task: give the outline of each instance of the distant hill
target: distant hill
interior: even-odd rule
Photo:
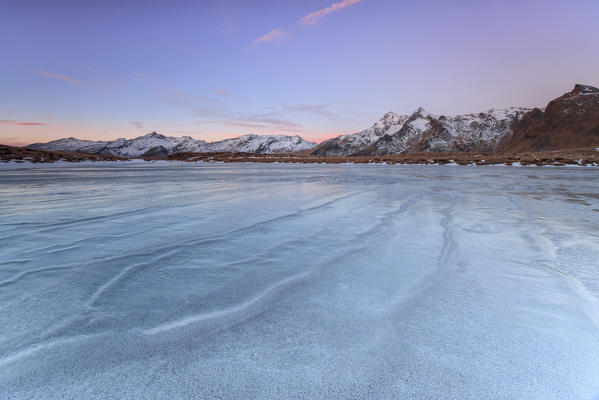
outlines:
[[[158,158],[176,153],[189,152],[203,153],[207,152],[254,153],[262,154],[303,152],[308,151],[315,147],[317,143],[309,142],[298,136],[272,135],[247,135],[215,142],[209,142],[194,139],[188,136],[180,137],[170,137],[154,132],[134,139],[118,139],[114,141],[96,141],[82,140],[71,137],[44,143],[38,143],[27,146],[28,149],[84,153],[123,157],[151,157]]]

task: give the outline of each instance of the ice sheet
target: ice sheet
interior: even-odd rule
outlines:
[[[473,399],[488,398],[589,399],[599,397],[599,172],[594,169],[369,165],[158,164],[72,165],[0,171],[0,399],[59,398],[285,398],[360,399],[445,398]]]

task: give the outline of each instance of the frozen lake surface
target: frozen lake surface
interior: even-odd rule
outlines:
[[[422,398],[599,399],[599,170],[583,168],[550,168],[350,165],[156,164],[64,166],[0,170],[0,399],[162,398],[291,399],[396,399]]]

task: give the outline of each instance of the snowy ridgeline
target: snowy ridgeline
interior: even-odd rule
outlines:
[[[267,154],[272,153],[290,153],[311,150],[316,144],[305,140],[298,136],[272,135],[247,135],[215,142],[209,142],[194,139],[188,136],[180,137],[169,137],[154,132],[134,139],[118,139],[114,141],[91,141],[72,138],[67,138],[45,143],[38,143],[28,146],[28,148],[39,150],[64,151],[127,157],[165,155],[183,152],[229,152],[238,153],[242,152]]]
[[[350,165],[186,165],[138,163],[15,170],[0,174],[2,213],[0,259],[0,391],[2,399],[41,398],[252,398],[369,399],[458,398],[590,399],[599,396],[599,181],[593,169],[558,169],[354,166]]]
[[[408,152],[434,151],[443,152],[455,152],[477,150],[485,151],[494,149],[500,141],[512,134],[510,127],[513,121],[520,118],[529,109],[521,108],[495,109],[483,113],[462,115],[451,117],[433,115],[420,108],[410,116],[388,113],[370,128],[357,133],[340,136],[317,145],[298,136],[272,135],[247,135],[211,143],[186,136],[182,137],[169,137],[154,132],[134,139],[118,139],[114,141],[92,141],[69,138],[61,139],[45,143],[31,144],[28,148],[39,150],[78,152],[122,157],[161,156],[184,152],[206,152],[259,153],[263,154],[307,152],[313,151],[315,155],[334,156],[396,154]]]
[[[418,108],[412,115],[398,115],[391,112],[384,115],[382,119],[376,123],[370,128],[354,134],[340,136],[322,143],[314,150],[314,154],[333,156],[364,155],[385,155],[428,151],[437,152],[487,151],[494,150],[501,141],[512,134],[511,126],[513,122],[519,119],[531,109],[516,107],[501,109],[492,109],[481,113],[458,115],[453,117],[435,115],[427,112],[422,108]]]

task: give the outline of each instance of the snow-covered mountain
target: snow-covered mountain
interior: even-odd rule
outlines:
[[[72,137],[44,143],[38,143],[26,146],[30,149],[75,152],[125,157],[154,156],[163,156],[175,153],[188,152],[235,152],[262,153],[280,153],[308,151],[316,146],[316,144],[305,140],[298,136],[272,135],[261,136],[257,135],[246,135],[235,138],[210,143],[202,140],[197,140],[188,136],[180,137],[170,137],[153,132],[134,139],[118,139],[114,141],[95,141],[81,140]]]
[[[45,143],[37,143],[27,146],[27,148],[34,150],[62,151],[69,152],[74,152],[92,154],[99,154],[111,142],[107,141],[93,141],[77,139],[73,137],[69,137]]]
[[[512,124],[523,116],[530,109],[513,107],[504,109],[492,109],[481,113],[460,115],[452,117],[432,115],[421,108],[417,109],[397,132],[391,135],[385,135],[372,145],[360,152],[361,154],[378,155],[398,154],[409,152],[456,152],[479,151],[493,151],[501,141],[512,134]]]
[[[349,155],[366,148],[374,143],[384,135],[394,135],[410,117],[403,115],[398,115],[392,112],[388,112],[376,123],[371,127],[363,131],[353,134],[344,135],[325,141],[320,144],[313,150],[312,155],[338,156]]]
[[[306,151],[313,149],[317,144],[305,140],[299,136],[271,135],[259,135],[249,134],[235,138],[227,139],[220,141],[207,144],[207,151],[214,152],[241,152],[266,154],[273,153],[290,153]]]
[[[418,152],[447,152],[494,151],[501,142],[512,136],[514,127],[530,109],[513,107],[502,109],[492,109],[482,113],[460,115],[453,117],[433,115],[420,107],[409,116],[388,112],[379,121],[369,128],[354,134],[344,135],[323,142],[318,146],[297,136],[271,135],[247,135],[215,142],[208,142],[187,137],[168,137],[154,132],[134,139],[118,139],[114,141],[92,141],[67,138],[45,143],[37,143],[27,147],[31,149],[75,152],[125,157],[163,157],[170,154],[183,152],[284,153],[307,152],[311,150],[311,154],[325,156],[370,155],[385,155]]]
[[[516,107],[501,109],[492,109],[482,113],[459,115],[454,117],[440,116],[429,113],[420,107],[411,116],[402,116],[392,113],[388,113],[378,122],[369,129],[353,134],[340,136],[322,143],[313,150],[312,154],[319,155],[384,155],[417,152],[453,152],[476,151],[493,151],[501,141],[512,134],[512,123],[520,119],[529,109]]]

